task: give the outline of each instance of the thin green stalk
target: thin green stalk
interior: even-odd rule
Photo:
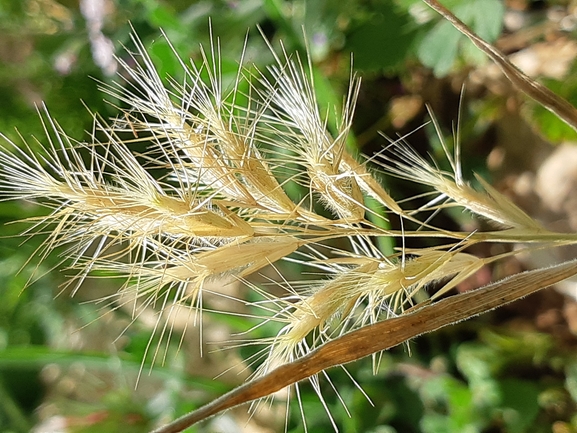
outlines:
[[[9,425],[18,432],[26,433],[30,431],[32,426],[28,419],[5,386],[4,381],[0,377],[0,400],[2,403],[0,406],[0,410],[4,413],[9,421]]]

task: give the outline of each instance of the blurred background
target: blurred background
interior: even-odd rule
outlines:
[[[33,148],[46,141],[37,110],[43,104],[70,137],[87,140],[94,111],[107,120],[118,113],[98,89],[99,83],[111,83],[120,72],[115,55],[127,61],[132,28],[140,36],[162,76],[182,77],[182,71],[162,30],[182,58],[200,59],[200,45],[210,46],[210,29],[220,42],[224,82],[234,79],[243,47],[246,62],[263,71],[274,60],[259,31],[277,48],[281,40],[288,52],[310,53],[320,106],[331,109],[341,105],[352,69],[363,78],[350,145],[351,151],[371,155],[387,143],[378,132],[391,136],[407,134],[428,120],[426,106],[431,106],[449,140],[460,112],[464,172],[472,181],[476,171],[533,215],[556,230],[577,231],[577,135],[551,114],[516,92],[492,64],[466,40],[418,0],[292,0],[185,1],[181,0],[0,0],[0,130],[6,139],[22,144],[21,135]],[[154,321],[152,312],[131,323],[130,312],[89,302],[114,291],[118,281],[89,280],[73,298],[58,289],[67,277],[57,254],[39,260],[42,237],[17,236],[28,226],[9,222],[42,214],[43,208],[29,203],[0,202],[0,432],[145,432],[205,403],[243,382],[249,376],[245,361],[256,349],[244,348],[219,351],[234,335],[255,324],[240,317],[207,315],[203,343],[193,328],[180,340],[187,319],[175,331],[163,361],[157,359],[154,367],[148,345]],[[573,284],[553,290],[547,290],[508,307],[424,337],[383,354],[377,374],[373,376],[369,360],[350,365],[350,371],[373,402],[373,406],[342,370],[330,372],[351,414],[350,418],[328,385],[325,397],[340,432],[392,433],[397,432],[577,432],[577,306]],[[480,35],[500,47],[520,68],[572,102],[577,104],[577,1],[449,0],[443,2]],[[189,430],[199,432],[284,432],[286,402],[281,394],[250,419],[242,407]],[[463,292],[522,269],[574,257],[574,252],[561,251],[505,262],[483,271],[458,289]],[[309,432],[332,432],[331,424],[315,394],[305,383],[301,396]],[[430,124],[410,135],[408,141],[419,150],[442,160],[442,148]],[[450,229],[473,230],[479,223],[458,212],[442,216],[438,224]],[[396,199],[420,193],[417,187],[383,179]],[[305,431],[297,404],[291,405],[288,432]],[[499,245],[474,252],[483,255],[500,253]],[[33,274],[41,276],[23,291]],[[201,359],[198,348],[206,345]]]

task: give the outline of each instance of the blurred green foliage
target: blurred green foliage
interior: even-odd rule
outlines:
[[[459,53],[465,62],[474,64],[486,61],[485,56],[463,35],[459,32],[447,21],[442,21],[435,24],[433,28],[424,35],[422,41],[419,45],[417,52],[419,60],[425,65],[431,67],[436,76],[444,76],[452,69]],[[482,38],[493,43],[501,33],[504,13],[504,7],[503,2],[496,0],[484,0],[472,2],[455,0],[444,4],[460,19]]]
[[[184,58],[199,59],[201,46],[210,47],[211,33],[219,39],[224,83],[233,81],[243,49],[246,63],[253,63],[261,70],[274,60],[259,31],[278,49],[281,40],[287,52],[310,52],[320,105],[338,108],[348,81],[352,52],[354,69],[364,74],[366,91],[360,95],[357,139],[350,144],[370,153],[376,134],[363,135],[374,126],[389,131],[395,124],[388,105],[389,98],[410,94],[416,80],[428,75],[426,66],[439,78],[486,61],[459,33],[416,0],[291,1],[279,0],[162,0],[80,1],[60,0],[0,0],[0,130],[7,138],[20,144],[20,133],[32,147],[46,140],[35,107],[45,103],[50,113],[68,134],[80,140],[92,126],[92,111],[105,118],[115,116],[115,109],[103,100],[97,83],[115,80],[107,66],[96,60],[97,36],[109,41],[117,56],[128,59],[122,45],[130,49],[132,28],[142,39],[162,76],[179,77],[182,72],[172,50]],[[55,254],[38,263],[42,236],[23,241],[18,235],[25,225],[3,225],[0,246],[0,431],[27,432],[39,423],[62,422],[70,432],[141,432],[192,409],[232,388],[234,383],[208,379],[182,349],[179,334],[172,337],[164,361],[152,366],[153,353],[149,349],[150,329],[136,322],[124,330],[131,320],[126,312],[110,311],[102,318],[99,304],[80,302],[107,294],[116,283],[90,282],[71,300],[68,292],[56,297],[66,276]],[[390,433],[395,432],[549,432],[554,423],[565,432],[577,432],[577,359],[551,335],[498,329],[482,322],[438,333],[382,355],[377,375],[372,375],[369,362],[359,362],[349,368],[372,404],[342,370],[329,372],[350,412],[350,418],[327,382],[322,383],[328,405],[340,432]],[[452,0],[445,3],[483,37],[493,42],[501,32],[505,6],[498,0]],[[309,431],[331,431],[331,424],[314,391],[304,384],[300,395]],[[464,107],[463,134],[470,136],[481,135],[491,113],[482,102],[471,115],[471,106]],[[5,223],[33,216],[44,210],[33,205],[0,202],[0,222]],[[547,136],[558,140],[566,136],[537,108],[533,115]],[[252,325],[232,316],[217,319],[237,333]],[[303,432],[300,409],[292,404],[289,432]],[[555,89],[570,96],[577,94],[574,80]],[[223,431],[216,422],[190,431]],[[269,424],[282,432],[282,415]],[[422,122],[422,102],[414,121]]]

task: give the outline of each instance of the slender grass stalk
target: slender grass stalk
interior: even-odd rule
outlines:
[[[507,304],[577,274],[577,262],[573,260],[553,267],[524,272],[477,290],[453,296],[432,305],[424,306],[402,316],[359,329],[327,343],[321,347],[290,363],[281,366],[264,376],[240,386],[206,405],[156,430],[151,433],[172,433],[179,432],[218,413],[244,403],[267,396],[285,387],[332,367],[352,362],[381,350],[386,350],[415,337],[467,319]]]

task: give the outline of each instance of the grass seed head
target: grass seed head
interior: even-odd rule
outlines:
[[[441,141],[450,169],[445,172],[419,155],[400,139],[373,159],[390,174],[429,186],[436,197],[418,210],[404,210],[372,175],[367,163],[357,161],[345,150],[361,81],[353,76],[341,111],[334,122],[327,121],[332,110],[322,113],[315,95],[311,65],[305,66],[297,56],[276,56],[277,64],[255,77],[241,67],[230,90],[223,89],[218,44],[213,43],[198,65],[178,60],[185,74],[182,82],[160,76],[141,42],[134,36],[135,53],[130,53],[131,61],[118,60],[125,70],[123,82],[102,89],[127,107],[110,125],[95,116],[95,129],[88,142],[78,142],[67,136],[46,112],[43,118],[47,141],[42,150],[8,141],[0,150],[0,200],[20,199],[39,202],[53,211],[47,216],[30,219],[32,226],[25,234],[50,232],[39,252],[41,259],[56,248],[78,274],[70,283],[79,286],[88,275],[125,277],[118,293],[102,300],[110,309],[131,308],[134,322],[156,307],[167,314],[157,316],[153,332],[168,340],[172,334],[171,320],[183,306],[191,309],[195,324],[199,323],[206,283],[226,278],[238,281],[281,260],[308,266],[325,275],[315,282],[297,283],[280,278],[290,295],[283,297],[249,284],[264,302],[238,301],[266,312],[263,322],[281,322],[282,330],[266,341],[265,359],[255,373],[261,376],[276,366],[301,358],[324,342],[355,329],[405,312],[416,294],[434,283],[442,284],[437,297],[459,284],[491,259],[481,259],[463,252],[464,248],[483,239],[483,233],[464,234],[436,228],[418,220],[421,211],[433,211],[450,206],[459,206],[507,228],[498,239],[516,241],[520,232],[527,236],[544,232],[543,228],[501,193],[479,178],[483,193],[472,188],[463,180],[457,144],[454,156]],[[445,245],[409,250],[404,247],[404,237],[444,239]],[[397,236],[401,252],[385,254],[373,243],[374,237]],[[384,220],[391,215],[399,219],[400,231],[382,228],[367,219],[370,214]],[[570,237],[548,232],[545,239],[562,244],[576,241]],[[386,217],[368,206],[367,195],[383,206]],[[291,181],[299,186],[301,195],[294,202],[288,192]],[[404,221],[420,224],[418,230],[404,230]],[[316,200],[333,215],[326,217],[314,205]],[[248,80],[249,93],[240,94],[241,80]],[[313,387],[322,399],[318,377],[311,378]]]

